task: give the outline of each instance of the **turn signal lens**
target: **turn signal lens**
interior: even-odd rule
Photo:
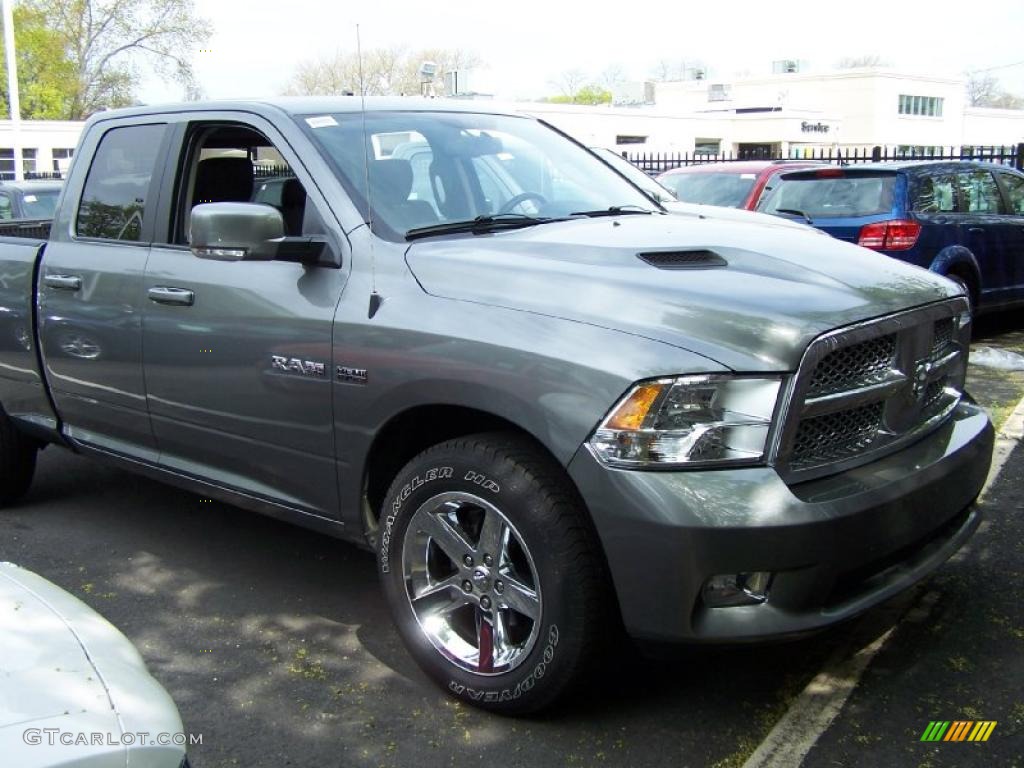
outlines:
[[[651,407],[670,382],[659,382],[639,386],[618,406],[608,420],[608,428],[623,430],[636,430],[642,427],[650,411]]]

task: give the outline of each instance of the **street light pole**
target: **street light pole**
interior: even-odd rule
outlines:
[[[19,94],[12,5],[14,0],[2,0],[4,38],[8,79],[9,105],[14,161],[14,168],[15,180],[19,181],[23,180],[23,165],[21,131],[20,101]]]

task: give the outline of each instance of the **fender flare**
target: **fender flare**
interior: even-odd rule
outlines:
[[[956,267],[961,267],[973,279],[978,291],[981,291],[981,270],[973,253],[964,246],[952,245],[940,251],[932,261],[929,270],[943,276],[948,276],[950,272],[958,271]]]

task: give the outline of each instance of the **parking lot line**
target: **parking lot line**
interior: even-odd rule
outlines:
[[[840,648],[794,700],[789,708],[744,764],[742,768],[796,768],[839,714],[867,668],[897,628],[905,621],[919,621],[926,617],[936,596],[928,592],[915,605],[900,617],[889,629],[868,645],[856,651],[851,642]],[[1022,398],[997,434],[991,470],[978,500],[983,499],[990,488],[994,485],[1013,449],[1024,437],[1024,398]]]

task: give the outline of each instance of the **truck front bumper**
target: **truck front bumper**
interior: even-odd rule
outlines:
[[[964,544],[980,523],[980,511],[972,504],[987,478],[993,446],[993,429],[984,410],[964,401],[946,424],[916,443],[892,455],[847,472],[793,486],[786,485],[771,467],[681,472],[615,470],[600,463],[584,445],[568,468],[590,511],[605,551],[626,630],[635,638],[656,641],[742,641],[804,633],[847,619],[903,590],[933,571]],[[764,603],[731,607],[709,607],[702,596],[703,585],[715,575],[771,571],[771,585]]]

